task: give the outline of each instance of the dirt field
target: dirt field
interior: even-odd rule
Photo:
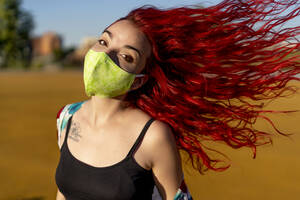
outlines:
[[[54,176],[59,157],[59,152],[56,137],[56,113],[60,107],[68,103],[80,101],[86,98],[84,92],[81,72],[25,73],[0,72],[0,79],[0,188],[0,200],[54,200],[56,193],[56,188]],[[296,133],[290,138],[279,135],[274,135],[273,144],[257,148],[257,158],[252,160],[252,153],[250,149],[243,149],[235,150],[220,144],[214,144],[214,148],[223,152],[231,158],[231,167],[224,172],[209,172],[205,175],[201,175],[196,172],[188,165],[184,165],[185,178],[194,200],[280,200],[285,199],[294,200],[299,199],[300,191],[300,112],[287,114],[277,114],[272,117],[278,128],[286,133]],[[300,93],[290,98],[282,98],[269,104],[267,109],[289,110],[294,109],[300,109]],[[264,130],[270,130],[275,133],[269,124],[263,121],[258,121],[257,127]]]

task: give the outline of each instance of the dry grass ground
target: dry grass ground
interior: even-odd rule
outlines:
[[[35,73],[16,73],[0,72],[0,79],[0,200],[46,200],[55,199],[56,189],[54,176],[59,157],[59,152],[56,139],[56,113],[61,106],[68,103],[80,101],[86,98],[83,89],[82,74],[78,72]],[[214,144],[214,147],[229,156],[231,160],[231,167],[224,172],[209,172],[203,176],[192,170],[190,166],[184,165],[185,178],[195,200],[278,200],[286,199],[293,200],[299,199],[300,191],[300,113],[280,114],[274,115],[272,118],[280,130],[289,133],[297,133],[289,139],[283,136],[275,135],[273,141],[273,146],[269,145],[258,148],[256,160],[251,158],[251,149],[243,149],[235,150],[220,144]],[[290,98],[282,98],[271,103],[267,108],[281,110],[300,109],[300,93]],[[275,133],[269,124],[263,121],[259,121],[256,127]]]

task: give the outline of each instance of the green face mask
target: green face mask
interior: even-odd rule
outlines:
[[[95,95],[101,97],[113,97],[121,95],[126,93],[130,88],[136,76],[137,77],[146,76],[143,74],[134,74],[127,72],[113,62],[108,55],[104,52],[97,52],[93,50],[89,50],[85,56],[84,65],[84,82],[86,94],[89,96],[93,96]]]

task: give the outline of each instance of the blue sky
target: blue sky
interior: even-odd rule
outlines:
[[[33,15],[35,24],[34,35],[40,35],[47,31],[54,31],[63,36],[64,46],[78,45],[84,37],[89,36],[96,37],[107,26],[119,18],[125,16],[129,11],[142,5],[149,4],[164,8],[174,7],[188,5],[201,4],[205,6],[212,6],[222,1],[220,0],[166,0],[121,0],[45,0],[23,0],[22,7]],[[298,16],[297,18],[290,22],[287,26],[300,26],[300,20]]]

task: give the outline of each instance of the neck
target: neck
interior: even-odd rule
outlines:
[[[110,120],[116,117],[120,114],[125,111],[126,107],[125,108],[125,103],[123,100],[125,96],[126,95],[124,95],[120,97],[110,98],[104,98],[96,96],[92,96],[90,100],[90,112],[89,116],[90,116],[91,123],[96,124],[104,124]]]

